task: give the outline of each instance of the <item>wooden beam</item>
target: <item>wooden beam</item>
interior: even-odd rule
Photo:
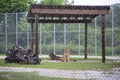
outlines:
[[[30,20],[31,24],[31,32],[30,43],[32,51],[34,51],[33,44],[34,40],[33,39],[34,35],[33,37],[34,33],[33,35],[33,22],[31,21]]]
[[[105,45],[105,15],[102,15],[102,20],[101,21],[102,25],[101,28],[102,40],[102,62],[105,63],[106,62],[106,58]]]
[[[30,9],[35,8],[49,9],[66,9],[73,10],[78,9],[85,10],[83,9],[94,10],[102,10],[104,9],[107,10],[111,8],[108,6],[91,6],[85,5],[87,6],[83,6],[69,5],[51,5],[37,4],[31,4],[30,7]]]
[[[89,10],[83,9],[85,10],[81,9],[83,10],[80,9],[74,10],[69,9],[71,10],[67,9],[43,9],[37,8],[33,8],[32,10],[31,8],[31,13],[33,13],[37,14],[35,13],[40,14],[50,14],[48,15],[52,14],[56,14],[61,15],[69,14],[74,15],[74,14],[79,15],[94,15],[92,14],[97,15],[104,15],[109,13],[109,10],[103,10],[105,9],[101,10]]]
[[[86,60],[87,58],[87,37],[88,33],[87,35],[88,29],[87,31],[88,26],[86,21],[85,23],[85,55],[84,56]]]
[[[43,19],[38,21],[40,22],[38,23],[86,23],[84,22],[90,23],[92,21],[90,20],[59,20],[61,19],[57,20],[53,20]],[[33,20],[34,22],[36,21],[34,20]],[[29,20],[28,22],[30,22]]]
[[[36,39],[35,40],[35,53],[38,57],[39,53],[39,43],[38,30],[38,14],[35,14],[35,33],[36,31],[35,35]]]

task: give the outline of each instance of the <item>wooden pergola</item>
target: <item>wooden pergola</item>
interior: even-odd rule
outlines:
[[[30,9],[27,15],[27,19],[28,21],[31,25],[31,48],[33,51],[33,36],[34,38],[33,31],[33,25],[35,22],[35,26],[34,26],[36,31],[35,36],[35,52],[38,56],[39,54],[39,45],[38,28],[38,24],[41,23],[85,23],[85,52],[84,56],[85,54],[85,59],[87,59],[87,37],[88,31],[87,33],[88,22],[89,24],[92,20],[94,18],[100,15],[101,15],[102,19],[101,17],[101,25],[102,43],[101,41],[102,47],[102,61],[104,64],[106,60],[105,55],[105,15],[109,14],[110,6],[83,6],[67,5],[49,5],[35,4],[31,4],[30,7]]]

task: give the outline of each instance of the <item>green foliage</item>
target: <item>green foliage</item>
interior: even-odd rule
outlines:
[[[116,55],[120,55],[120,45],[119,45],[115,47],[115,51],[114,49]]]
[[[42,0],[41,3],[41,4],[45,4],[56,5],[61,5],[62,4],[64,0]]]
[[[48,54],[52,52],[53,52],[53,45],[47,45],[43,44],[42,47],[42,53],[46,54]],[[46,53],[46,52],[47,52],[48,53]]]
[[[0,54],[4,54],[8,51],[6,51],[6,46],[5,42],[0,42]],[[13,47],[13,44],[11,43],[6,44],[8,45],[7,48],[10,49],[12,45]]]
[[[107,56],[111,56],[112,52],[112,48],[110,47],[106,47],[106,54]]]
[[[19,30],[18,28],[19,32],[23,32],[27,31],[28,25],[27,21],[26,16],[24,16],[20,18],[18,26]]]
[[[1,42],[0,42],[0,46],[1,44],[0,49],[0,54],[6,53],[6,49],[5,46],[6,48],[5,43]]]
[[[120,15],[119,17],[120,13],[120,4],[116,5],[114,5],[114,26],[120,26]]]
[[[0,0],[0,12],[2,13],[6,13],[19,12],[24,12],[28,11],[29,8],[28,4],[35,3],[34,0]]]

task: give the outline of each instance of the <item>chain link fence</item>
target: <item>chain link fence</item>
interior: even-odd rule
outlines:
[[[68,63],[64,62],[48,60],[43,60],[40,65],[29,65],[13,64],[14,67],[8,67],[10,65],[5,63],[5,65],[6,67],[2,67],[4,63],[2,63],[2,58],[0,61],[0,72],[0,79],[5,78],[9,80],[21,80],[19,79],[26,80],[77,80],[119,80],[120,78],[120,63],[119,65],[120,59],[119,60],[120,54],[120,34],[119,36],[120,30],[120,5],[112,5],[111,8],[109,15],[106,16],[106,25],[105,23],[106,29],[105,35],[106,43],[106,56],[112,58],[112,59],[107,58],[107,63],[101,63],[100,59],[96,60],[84,60],[80,59],[78,60],[74,58],[69,62]],[[58,24],[52,23],[42,23],[40,24],[39,25],[39,46],[40,56],[45,55],[47,55],[52,52],[56,55],[63,55],[64,49],[65,46],[69,47],[70,51],[70,56],[80,57],[84,55],[85,35],[85,24],[79,23],[80,24],[68,23],[70,24],[62,23],[64,24],[56,23]],[[18,45],[23,47],[27,49],[30,48],[30,44],[31,28],[30,24],[27,23],[27,19],[26,18],[27,14],[26,12],[22,12],[20,13],[0,13],[0,54],[5,54],[7,50],[8,50],[14,45]],[[97,57],[98,55],[98,57],[102,55],[101,44],[101,21],[100,16],[99,16],[94,19],[93,19],[91,23],[88,24],[88,56]],[[34,32],[35,34],[35,28],[34,30],[33,28]],[[15,73],[10,73],[10,72],[14,72]],[[23,68],[26,67],[28,68]]]
[[[40,54],[45,55],[46,55],[51,52],[53,52],[58,55],[63,53],[63,50],[64,46],[68,46],[70,48],[71,54],[72,55],[83,55],[84,53],[84,32],[85,34],[84,28],[84,24],[65,24],[67,23],[61,24],[57,24],[52,23],[48,24],[40,24],[39,31],[39,35],[40,41],[39,39],[40,49]],[[4,13],[6,14],[0,13],[0,37],[1,35],[0,40],[0,53],[6,53],[7,50],[13,45],[19,45],[25,48],[31,48],[29,47],[30,41],[30,24],[27,23],[26,17],[27,13],[26,13],[20,12],[22,13]],[[120,46],[119,44],[120,42],[119,33],[120,27],[119,29],[120,24],[119,15],[120,15],[119,10],[120,9],[119,5],[115,5],[111,7],[111,9],[110,14],[106,16],[106,52],[107,56],[112,56],[119,55],[120,49],[119,51]],[[92,56],[101,56],[101,36],[100,17],[96,17],[89,25],[88,30],[88,54]]]

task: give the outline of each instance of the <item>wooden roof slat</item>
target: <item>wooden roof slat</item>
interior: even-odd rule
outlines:
[[[104,10],[102,9],[106,10],[105,9],[107,10],[111,8],[108,6],[81,6],[77,5],[79,6],[75,5],[74,6],[72,5],[50,5],[36,4],[31,4],[30,8],[35,8],[48,9],[69,9],[72,10],[79,9],[83,10],[81,9],[86,10],[84,9],[93,10]]]
[[[88,15],[93,15],[91,14],[98,15],[105,15],[109,13],[109,11],[107,10],[65,10],[61,9],[63,10],[59,9],[51,9],[53,10],[49,9],[33,9],[32,8],[31,13],[44,14],[48,15],[52,14],[56,14],[61,15],[66,14],[70,15],[69,14],[73,15],[77,14],[75,15],[83,15],[81,14]]]
[[[82,17],[85,18],[85,17],[89,17],[91,20],[95,17],[101,15],[107,15],[109,12],[110,6],[81,6],[65,5],[49,5],[35,4],[31,4],[30,9],[28,13],[27,18],[27,19],[29,23],[33,16],[34,18],[36,13],[37,15],[38,13],[39,18],[42,17],[52,17],[50,18],[58,17],[60,18],[67,17],[68,19],[68,20],[65,21],[66,22],[70,23],[72,21],[69,21],[68,22],[69,18],[76,18],[76,19],[74,19],[73,22],[78,22],[76,23],[80,22],[84,22],[84,21],[77,19],[77,18]],[[56,21],[51,19],[51,20],[46,21],[46,19],[42,19],[41,22],[45,22],[49,23],[50,21],[50,23],[54,22],[52,23],[56,22],[62,23],[64,22],[64,19],[62,22],[61,19]]]

